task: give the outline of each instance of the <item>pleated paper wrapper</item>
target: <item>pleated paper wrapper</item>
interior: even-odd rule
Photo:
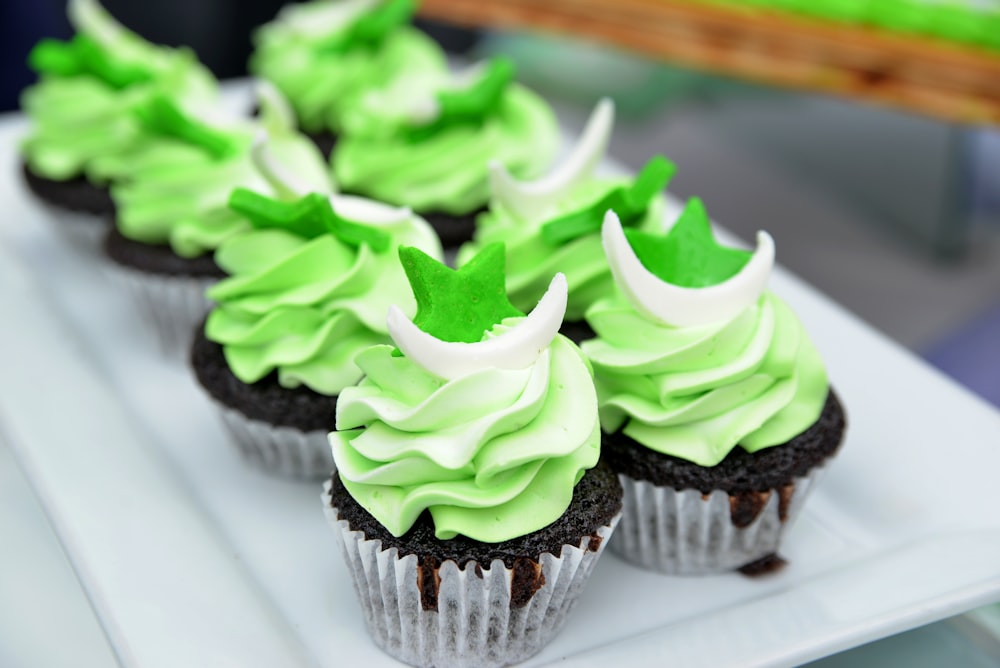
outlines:
[[[233,442],[243,459],[250,465],[268,474],[297,479],[319,481],[330,476],[334,466],[327,430],[303,431],[294,427],[274,425],[263,421],[252,419],[240,412],[216,401],[216,405]]]
[[[50,225],[66,243],[82,254],[97,257],[101,255],[100,251],[103,240],[112,225],[108,217],[90,213],[74,211],[59,207],[40,200],[36,200],[37,208],[45,218],[49,219]]]
[[[794,478],[782,519],[780,491],[772,490],[758,515],[745,527],[737,527],[732,520],[731,495],[718,489],[707,495],[694,489],[676,490],[618,474],[624,490],[622,519],[608,547],[615,555],[646,569],[674,575],[705,575],[730,571],[777,553],[784,532],[795,518],[824,468],[818,465],[805,476]]]
[[[382,549],[382,541],[366,539],[363,532],[351,530],[347,521],[339,519],[337,510],[330,505],[330,481],[326,482],[323,497],[324,509],[344,553],[368,630],[377,646],[396,659],[415,666],[461,668],[504,666],[526,660],[541,650],[562,628],[621,515],[596,532],[601,539],[595,550],[593,536],[587,535],[579,545],[565,545],[559,557],[546,553],[540,556],[543,583],[523,607],[511,608],[511,584],[514,571],[498,559],[478,570],[472,561],[461,570],[454,561],[445,561],[438,569],[437,610],[423,608],[418,580],[418,555],[399,556],[398,548]]]
[[[123,291],[128,293],[141,318],[155,334],[158,346],[166,357],[184,359],[189,350],[195,327],[204,319],[212,304],[205,295],[205,291],[217,282],[217,278],[162,275],[143,272],[110,261],[105,263],[107,276]]]

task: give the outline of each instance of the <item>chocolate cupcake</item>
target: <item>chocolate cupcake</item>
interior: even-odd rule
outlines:
[[[338,394],[362,378],[353,360],[362,349],[389,341],[384,315],[390,304],[401,304],[412,313],[415,309],[402,268],[395,257],[399,243],[417,246],[440,258],[440,244],[427,223],[410,212],[354,197],[311,194],[291,202],[269,198],[245,189],[234,192],[233,205],[256,229],[221,244],[215,258],[230,276],[208,290],[208,297],[216,303],[192,347],[192,362],[197,379],[218,406],[235,443],[248,463],[269,473],[307,479],[327,477],[333,467],[326,436],[333,426]]]
[[[613,212],[608,213],[601,233],[609,264],[621,293],[596,303],[585,316],[598,337],[581,345],[594,368],[601,409],[605,458],[619,475],[625,490],[625,513],[611,548],[618,555],[645,568],[672,574],[705,574],[737,569],[754,572],[776,563],[781,537],[841,442],[846,422],[841,404],[829,386],[823,363],[794,314],[777,296],[764,290],[774,259],[773,241],[762,231],[754,253],[717,245],[702,203],[692,199],[679,220],[665,236],[623,229]]]
[[[552,111],[540,97],[513,82],[514,66],[508,59],[493,59],[454,75],[435,73],[398,79],[382,89],[365,94],[360,103],[357,124],[347,123],[347,130],[334,151],[332,165],[337,179],[345,192],[356,192],[400,206],[410,206],[432,224],[446,249],[455,248],[472,238],[475,216],[482,212],[489,198],[488,165],[495,159],[517,178],[532,178],[545,169],[558,147],[559,131]]]
[[[523,310],[531,307],[545,290],[549,276],[559,271],[566,276],[569,288],[567,310],[561,332],[577,343],[594,335],[582,317],[587,308],[599,299],[613,294],[615,287],[600,241],[600,228],[605,212],[611,207],[628,226],[654,231],[662,230],[664,207],[662,192],[675,171],[674,165],[663,158],[655,158],[648,163],[637,178],[596,178],[592,172],[603,158],[614,122],[614,106],[610,99],[604,99],[597,105],[574,151],[557,169],[535,181],[519,182],[498,162],[490,166],[491,197],[488,211],[478,216],[473,241],[460,248],[457,258],[459,267],[485,245],[501,241],[507,246],[507,290],[513,304]]]
[[[70,0],[67,15],[77,34],[69,42],[47,39],[36,45],[29,56],[29,66],[40,75],[40,82],[25,90],[20,104],[32,127],[20,146],[25,183],[70,240],[88,250],[97,247],[115,212],[108,185],[130,177],[129,161],[151,141],[133,110],[151,96],[166,91],[186,105],[201,106],[212,104],[216,97],[215,81],[189,51],[154,46],[115,22],[95,0]]]
[[[337,431],[329,436],[338,470],[324,492],[324,508],[342,546],[368,628],[376,645],[397,659],[418,666],[501,666],[525,660],[540,650],[562,627],[619,518],[621,489],[612,471],[598,464],[600,439],[596,399],[588,366],[576,345],[557,333],[566,304],[566,279],[558,274],[537,307],[526,318],[505,297],[502,244],[488,246],[460,270],[451,270],[408,247],[399,252],[419,304],[414,321],[393,307],[387,321],[394,343],[369,349],[356,358],[366,377],[355,387],[342,390],[337,408]]]
[[[250,72],[273,83],[288,98],[301,128],[329,158],[338,137],[345,132],[367,132],[370,122],[361,106],[361,98],[366,92],[386,86],[394,80],[430,73],[439,74],[447,70],[446,57],[434,41],[408,24],[415,10],[414,0],[351,0],[335,2],[315,1],[284,6],[273,21],[261,27],[254,35],[255,50],[250,59]]]
[[[164,95],[153,98],[140,110],[148,131],[165,139],[133,159],[131,180],[114,186],[112,191],[117,207],[116,227],[107,234],[104,245],[111,276],[134,297],[136,308],[152,326],[164,351],[168,353],[187,351],[194,325],[202,320],[209,307],[203,292],[225,275],[211,255],[223,241],[252,229],[251,222],[228,206],[231,193],[238,187],[289,200],[301,192],[334,190],[323,160],[311,142],[294,130],[294,122],[284,100],[268,85],[259,86],[260,116],[254,120],[187,114]]]

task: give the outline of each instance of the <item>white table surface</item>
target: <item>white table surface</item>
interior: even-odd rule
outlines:
[[[0,119],[0,145],[10,157],[0,176],[0,314],[0,432],[31,482],[121,662],[127,665],[293,666],[346,664],[395,665],[368,641],[333,539],[323,521],[316,487],[265,477],[242,466],[205,399],[182,364],[161,357],[122,295],[113,293],[96,258],[81,255],[55,235],[21,185],[13,145],[25,126],[17,116]],[[608,555],[599,565],[566,630],[530,664],[600,665],[617,658],[633,665],[790,666],[1000,599],[1000,490],[993,481],[1000,464],[1000,414],[784,271],[776,271],[771,287],[792,305],[817,344],[849,412],[848,438],[782,549],[791,564],[776,576],[753,580],[734,575],[687,579],[665,578],[642,572]]]

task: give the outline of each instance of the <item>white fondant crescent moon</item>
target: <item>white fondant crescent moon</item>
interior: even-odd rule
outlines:
[[[764,290],[774,262],[775,252],[773,240],[767,232],[758,232],[756,249],[751,258],[738,274],[719,284],[701,288],[687,288],[673,285],[662,280],[644,267],[629,243],[616,214],[610,210],[606,213],[602,229],[602,241],[611,271],[617,284],[634,307],[646,315],[668,325],[679,327],[705,325],[731,319],[758,300]]]
[[[532,312],[522,321],[509,330],[482,342],[472,343],[442,341],[421,330],[395,305],[390,307],[386,322],[390,335],[403,353],[429,372],[446,380],[452,380],[488,368],[519,369],[529,367],[550,344],[561,326],[567,303],[567,283],[563,273],[557,273],[553,278],[548,289]]]
[[[435,121],[440,114],[440,106],[436,94],[441,91],[448,90],[458,90],[467,87],[479,77],[484,70],[484,62],[477,62],[454,74],[441,85],[424,87],[420,89],[418,94],[406,102],[407,106],[404,115],[409,122],[416,124],[426,124]]]
[[[591,175],[595,166],[604,156],[614,124],[614,102],[609,98],[602,98],[595,107],[580,138],[569,157],[554,171],[542,178],[531,182],[521,182],[515,179],[499,161],[491,161],[489,177],[492,194],[503,206],[523,218],[532,219],[546,215],[556,203],[572,188]]]
[[[66,10],[69,22],[78,33],[93,34],[97,41],[104,45],[110,45],[119,40],[125,29],[95,0],[70,0]]]
[[[296,175],[276,158],[270,148],[268,131],[260,129],[254,138],[251,149],[251,157],[255,166],[267,182],[282,196],[294,198],[300,197],[317,190]]]
[[[269,128],[292,131],[296,126],[295,114],[284,95],[269,81],[258,79],[255,83],[255,95],[260,117]]]
[[[406,221],[413,217],[412,209],[406,207],[400,208],[394,207],[369,199],[354,196],[332,195],[330,198],[331,206],[337,214],[351,221],[364,223],[374,227],[391,225]]]

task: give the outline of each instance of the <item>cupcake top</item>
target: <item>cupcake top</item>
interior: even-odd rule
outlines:
[[[250,60],[250,69],[254,74],[272,82],[287,96],[296,113],[301,129],[311,133],[329,130],[340,132],[343,128],[345,114],[353,112],[357,117],[360,97],[367,91],[385,86],[397,78],[444,72],[447,66],[442,50],[423,33],[407,25],[415,10],[414,0],[345,0],[341,2],[314,0],[310,2],[285,6],[273,21],[259,29],[255,36],[256,49]]]
[[[21,145],[23,158],[33,173],[54,180],[67,180],[82,175],[99,184],[129,176],[128,164],[118,158],[137,151],[150,140],[134,110],[156,95],[168,95],[178,106],[199,110],[215,103],[217,90],[214,79],[189,50],[154,46],[114,21],[95,0],[69,0],[68,15],[77,35],[68,42],[47,39],[40,42],[29,55],[29,66],[40,74],[41,82],[25,90],[20,105],[31,122],[31,132]]]
[[[127,159],[132,178],[114,186],[111,192],[117,206],[117,226],[124,237],[147,244],[169,244],[174,252],[183,257],[195,257],[214,250],[225,240],[250,228],[248,220],[228,207],[230,193],[240,186],[277,198],[293,199],[312,191],[331,193],[335,188],[322,157],[314,144],[294,129],[294,119],[283,98],[266,83],[258,88],[259,118],[247,119],[201,117],[185,113],[164,96],[153,97],[137,111],[148,132],[164,139],[155,145]]]
[[[648,448],[704,466],[715,466],[737,445],[750,452],[785,443],[817,421],[827,398],[828,384],[823,362],[795,316],[786,304],[765,289],[775,254],[770,235],[759,233],[754,253],[717,244],[702,202],[694,198],[668,233],[659,235],[623,228],[612,211],[608,213],[602,231],[604,247],[620,293],[595,304],[585,316],[598,337],[581,345],[594,367],[604,431],[619,431]]]
[[[413,249],[403,247],[399,253],[419,305],[413,321],[395,307],[389,311],[388,326],[396,346],[382,345],[363,352],[356,360],[366,377],[355,387],[345,389],[338,398],[337,431],[330,436],[336,466],[346,490],[393,535],[402,536],[425,510],[430,513],[437,538],[446,540],[460,535],[491,544],[527,535],[556,521],[570,504],[576,483],[599,459],[599,426],[590,370],[578,348],[558,333],[566,301],[566,278],[557,274],[535,309],[527,317],[510,303],[504,291],[504,252],[501,243],[488,246],[456,272]]]
[[[357,115],[345,119],[346,137],[339,141],[333,156],[333,171],[345,190],[366,193],[378,199],[425,212],[436,211],[456,215],[471,213],[486,203],[489,194],[488,165],[494,159],[519,178],[531,178],[545,168],[558,145],[559,131],[552,111],[542,99],[514,82],[514,66],[509,60],[500,58],[478,64],[459,74],[440,73],[398,78],[385,88],[364,94]]]
[[[360,380],[362,373],[354,363],[355,356],[365,348],[390,341],[384,315],[391,304],[398,304],[411,315],[416,309],[396,253],[400,243],[420,248],[435,257],[442,257],[441,245],[427,223],[406,209],[396,209],[362,198],[310,193],[290,203],[241,188],[233,193],[232,205],[256,230],[252,233],[235,236],[219,247],[215,261],[231,275],[206,292],[217,305],[206,318],[205,337],[220,344],[232,373],[249,385],[276,371],[279,384],[290,389],[303,385],[320,394],[335,395]]]
[[[664,200],[661,194],[675,171],[673,164],[659,157],[650,161],[636,178],[594,178],[593,169],[603,159],[614,121],[614,106],[609,98],[598,104],[573,152],[558,168],[542,178],[529,182],[517,182],[499,162],[490,164],[491,197],[489,210],[477,217],[475,239],[459,250],[458,261],[460,266],[485,245],[503,240],[507,247],[507,290],[513,304],[520,309],[529,308],[545,290],[549,277],[557,271],[565,274],[569,288],[566,320],[580,321],[586,309],[597,300],[613,293],[615,288],[604,254],[599,233],[604,214],[609,208],[615,210],[626,226],[658,231],[662,226]]]

